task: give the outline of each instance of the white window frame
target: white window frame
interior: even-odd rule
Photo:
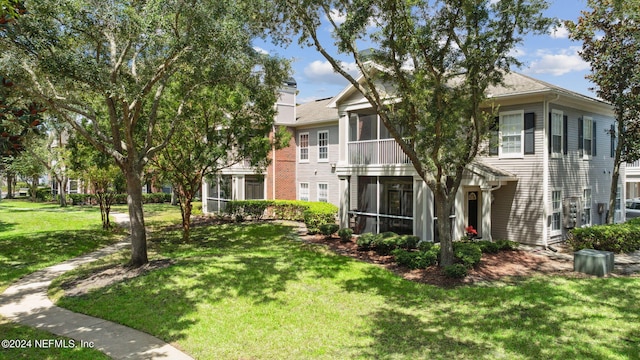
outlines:
[[[622,209],[622,186],[618,183],[617,188],[616,197],[614,205],[614,223],[618,223],[622,222],[622,214],[623,216]]]
[[[499,115],[499,158],[524,158],[524,110],[516,110],[514,111],[501,112]],[[520,143],[520,148],[518,152],[509,152],[505,153],[503,150],[504,142],[503,144],[503,139],[505,135],[504,127],[504,117],[512,115],[519,115],[519,122],[518,120]],[[516,131],[513,133],[517,133],[517,129]]]
[[[328,202],[328,200],[329,188],[328,183],[318,183],[317,186],[317,201],[320,202]],[[322,190],[321,187],[325,187]]]
[[[562,189],[551,189],[550,199],[551,213],[550,235],[553,236],[562,235],[563,217]],[[558,214],[558,228],[554,230],[554,218],[555,214]],[[555,206],[554,201],[554,194],[558,193],[557,207]]]
[[[589,187],[583,189],[583,212],[582,227],[587,227],[592,225],[592,202],[593,204],[592,189]],[[587,219],[585,214],[589,214],[588,221]],[[588,196],[586,195],[588,191]]]
[[[298,156],[299,162],[309,162],[309,154],[310,150],[309,141],[309,135],[308,131],[303,133],[299,133],[298,152]],[[306,146],[303,146],[303,137],[306,138]]]
[[[329,160],[329,131],[327,130],[317,131],[318,156],[318,162],[328,162]],[[325,138],[321,140],[321,134],[325,134]],[[326,157],[322,158],[323,151],[321,150],[325,149],[324,153]],[[324,145],[322,145],[323,143],[324,141]]]
[[[582,146],[583,150],[583,159],[590,160],[592,156],[593,146],[593,121],[592,117],[584,116],[583,119],[583,142]],[[587,136],[587,129],[589,129],[590,135],[589,139]],[[587,141],[589,141],[589,146],[585,146]]]
[[[563,119],[564,117],[563,111],[553,109],[551,115],[551,127],[550,131],[551,141],[551,158],[561,158],[563,155],[563,142],[565,134],[564,133]],[[554,147],[554,137],[559,137],[559,148],[557,152]],[[559,134],[557,133],[559,130]]]
[[[308,182],[303,182],[299,183],[299,190],[298,199],[302,201],[310,201],[309,184]],[[306,199],[305,197],[304,195],[306,195]]]

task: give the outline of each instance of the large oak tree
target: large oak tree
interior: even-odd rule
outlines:
[[[520,62],[513,56],[515,46],[521,43],[523,34],[546,32],[553,21],[541,15],[547,4],[541,0],[503,0],[499,1],[477,0],[310,0],[306,1],[274,0],[278,5],[282,18],[272,20],[282,23],[283,42],[289,34],[298,34],[301,43],[313,47],[366,98],[434,195],[438,219],[448,219],[466,167],[478,154],[488,129],[488,121],[494,116],[481,110],[487,99],[486,89],[490,86],[500,84],[505,73]],[[453,263],[453,254],[450,221],[438,221],[441,244],[441,266]],[[342,59],[354,61],[363,78],[357,79],[342,68]],[[333,38],[324,37],[327,26],[331,29]],[[378,87],[383,82],[385,91]],[[330,50],[335,44],[337,51]]]
[[[145,226],[142,205],[142,176],[148,161],[167,145],[176,126],[168,125],[158,141],[158,124],[165,119],[179,119],[186,103],[191,100],[192,89],[205,86],[216,79],[199,77],[198,68],[216,68],[210,74],[217,77],[231,76],[241,61],[233,57],[236,48],[246,48],[253,37],[264,33],[259,23],[251,19],[252,0],[244,2],[195,0],[189,1],[177,0],[159,1],[33,0],[28,3],[27,13],[0,40],[4,50],[1,60],[22,92],[44,103],[102,152],[110,155],[126,177],[132,248],[130,265],[138,266],[148,262]],[[164,101],[168,86],[180,88],[183,97],[174,101]]]

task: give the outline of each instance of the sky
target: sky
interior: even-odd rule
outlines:
[[[569,40],[567,29],[559,28],[549,34],[543,35],[529,35],[513,50],[516,56],[524,65],[520,68],[516,68],[512,70],[585,95],[595,97],[595,93],[588,89],[594,85],[585,79],[585,75],[589,73],[590,66],[579,57],[578,52],[581,48],[581,43]],[[348,82],[338,74],[334,73],[328,62],[313,48],[300,47],[295,41],[287,47],[278,47],[268,42],[260,40],[253,43],[256,49],[270,54],[279,56],[290,60],[293,72],[293,77],[296,81],[299,92],[297,102],[302,103],[335,96],[344,89]],[[548,0],[550,6],[545,12],[546,16],[557,18],[561,20],[571,20],[576,21],[582,10],[587,10],[586,0]],[[329,25],[326,25],[320,39],[327,44],[331,44]],[[354,67],[347,58],[344,58],[348,69]],[[335,56],[335,49],[328,49],[333,52]]]

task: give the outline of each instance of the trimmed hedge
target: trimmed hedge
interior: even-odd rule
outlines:
[[[147,193],[142,195],[142,200],[144,204],[153,203],[163,203],[171,201],[171,194],[163,193]],[[74,194],[67,194],[72,201],[72,205],[91,204],[97,204],[97,197],[93,194],[81,194],[78,193]],[[127,194],[115,194],[113,204],[127,204]]]
[[[479,263],[482,256],[482,251],[479,245],[473,242],[454,242],[453,247],[454,257],[466,267],[469,269],[472,268]]]
[[[322,202],[311,202],[295,200],[235,200],[227,202],[225,212],[235,218],[249,216],[256,220],[260,219],[266,214],[272,218],[281,220],[304,221],[309,233],[314,234],[320,232],[320,226],[326,224],[335,224],[338,208],[333,204]]]
[[[610,251],[616,253],[628,253],[640,249],[640,218],[636,218],[622,224],[616,224],[598,225],[582,228],[577,228],[570,231],[567,242],[575,252],[582,249],[592,249],[606,251]]]
[[[338,235],[339,235],[342,242],[349,242],[351,239],[353,234],[353,230],[349,228],[343,228],[338,231]]]

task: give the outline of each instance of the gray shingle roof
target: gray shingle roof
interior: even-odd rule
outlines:
[[[320,123],[330,121],[338,121],[339,118],[337,108],[328,108],[327,105],[331,102],[331,98],[327,99],[322,99],[305,103],[297,106],[296,109],[296,125],[302,125]]]

